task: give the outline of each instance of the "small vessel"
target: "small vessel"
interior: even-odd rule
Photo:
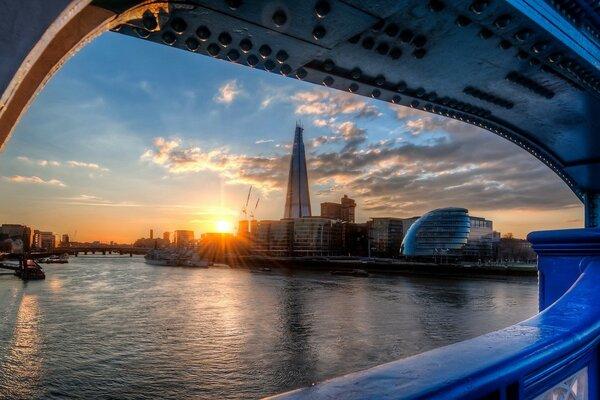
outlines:
[[[68,254],[65,254],[61,255],[53,255],[46,258],[44,258],[37,260],[38,263],[57,264],[63,264],[68,263]]]
[[[15,271],[15,275],[24,280],[40,280],[45,279],[45,274],[41,266],[34,260],[28,259],[23,262]]]
[[[207,261],[202,259],[196,254],[190,250],[162,249],[152,249],[144,256],[146,264],[161,266],[194,267],[192,268],[208,268],[210,263]]]
[[[351,270],[336,270],[329,272],[333,275],[353,276],[356,277],[368,277],[369,275],[370,274],[366,271],[361,269],[355,269]]]

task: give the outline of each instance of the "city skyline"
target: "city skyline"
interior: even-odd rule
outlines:
[[[254,185],[261,200],[256,219],[280,219],[283,209],[293,127],[299,117],[304,121],[311,200],[315,204],[339,199],[345,192],[357,200],[357,221],[379,216],[408,217],[446,206],[464,207],[495,222],[496,230],[522,237],[532,230],[583,226],[581,204],[562,181],[533,156],[486,131],[429,114],[331,90],[172,49],[107,33],[80,51],[56,75],[38,97],[0,154],[0,191],[6,194],[0,216],[5,223],[20,223],[47,231],[69,234],[76,241],[105,240],[131,242],[153,228],[158,232],[189,229],[198,233],[214,231],[225,222],[235,226],[249,185]],[[551,200],[545,193],[555,193]]]

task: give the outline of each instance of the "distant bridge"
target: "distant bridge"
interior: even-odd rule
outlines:
[[[58,247],[40,255],[41,257],[45,256],[61,254],[68,254],[76,256],[83,253],[84,255],[93,254],[97,254],[108,255],[112,254],[129,255],[142,255],[147,253],[151,248],[146,248],[122,246],[113,246],[107,245],[105,246],[87,246],[65,247]]]

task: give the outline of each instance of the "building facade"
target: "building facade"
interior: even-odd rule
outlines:
[[[340,255],[342,248],[342,222],[326,218],[314,217],[309,218],[302,218],[294,219],[293,224],[294,228],[293,243],[293,255],[297,257],[306,256],[327,256]]]
[[[188,230],[176,230],[174,233],[174,239],[176,246],[180,247],[184,247],[190,244],[194,241],[194,231]]]
[[[367,223],[354,223],[344,222],[342,225],[342,255],[349,256],[368,256],[369,236],[369,227]]]
[[[398,257],[400,254],[400,249],[404,234],[404,224],[403,219],[390,217],[376,217],[378,218],[373,218],[368,222],[369,234],[369,243],[370,256],[381,257]]]
[[[342,207],[340,203],[326,202],[321,203],[321,217],[330,219],[341,220],[342,216]]]
[[[346,222],[355,223],[355,214],[356,204],[355,200],[350,198],[345,194],[341,199],[340,203],[327,202],[321,203],[321,217],[339,220]]]
[[[298,123],[296,126],[289,171],[284,214],[284,219],[291,218],[299,218],[312,216],[308,180],[304,143],[303,142],[303,128]]]
[[[0,242],[6,242],[6,246],[3,246],[3,250],[13,253],[23,254],[22,253],[30,252],[32,240],[31,228],[27,226],[16,224],[4,224],[0,226]]]
[[[32,247],[38,250],[53,250],[56,246],[56,238],[52,232],[45,232],[37,230],[34,230],[33,240]]]

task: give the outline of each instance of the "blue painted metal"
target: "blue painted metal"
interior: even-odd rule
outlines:
[[[495,398],[501,399],[533,398],[549,389],[582,368],[587,366],[589,378],[589,399],[599,399],[598,371],[600,336],[600,291],[597,286],[600,281],[599,230],[567,230],[552,232],[538,232],[529,236],[541,253],[543,269],[553,277],[541,287],[544,310],[533,318],[508,328],[473,339],[363,371],[327,381],[309,388],[297,390],[273,398],[290,400],[301,399],[464,399]],[[557,284],[559,279],[564,279],[564,285]],[[569,281],[574,284],[566,290]]]

